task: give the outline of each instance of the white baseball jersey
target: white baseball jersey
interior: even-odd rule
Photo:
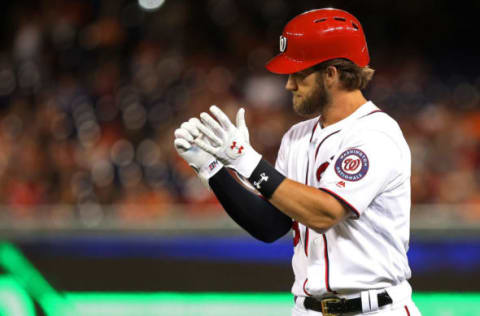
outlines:
[[[321,127],[317,118],[301,122],[293,126],[283,137],[276,164],[276,168],[286,177],[327,192],[348,205],[351,210],[350,216],[322,234],[294,221],[294,255],[292,261],[295,278],[292,293],[297,296],[314,296],[318,297],[334,294],[348,294],[364,290],[390,287],[410,278],[411,273],[406,255],[409,241],[410,205],[410,177],[411,161],[410,150],[396,121],[376,107],[370,100],[346,118],[325,128]]]

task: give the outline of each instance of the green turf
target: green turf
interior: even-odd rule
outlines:
[[[66,297],[71,301],[82,315],[109,315],[115,311],[115,315],[126,316],[160,316],[218,316],[222,315],[237,316],[253,315],[258,316],[289,315],[293,302],[291,294],[253,293],[247,294],[233,293],[227,294],[221,293],[96,293],[66,293]],[[413,298],[424,316],[475,316],[480,315],[480,293],[470,293],[466,294],[454,293],[416,293]]]

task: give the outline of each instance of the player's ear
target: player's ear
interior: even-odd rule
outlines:
[[[331,86],[335,84],[335,83],[339,81],[339,72],[337,68],[335,66],[331,65],[332,66],[328,66],[324,71],[323,75],[325,82],[328,85],[326,86]]]
[[[333,78],[338,77],[339,73],[338,74],[338,70],[335,66],[331,65],[325,69],[325,73],[328,79],[329,78]]]

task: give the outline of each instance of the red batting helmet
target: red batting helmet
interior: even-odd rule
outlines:
[[[338,58],[344,58],[349,60],[361,67],[367,66],[370,60],[366,41],[361,24],[354,16],[347,12],[342,10],[331,8],[326,8],[308,11],[295,17],[286,25],[280,38],[280,53],[269,61],[265,66],[270,72],[281,74],[291,74],[308,68],[327,60]]]

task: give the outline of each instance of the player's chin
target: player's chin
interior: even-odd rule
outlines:
[[[302,101],[303,100],[298,100],[295,102],[294,100],[293,105],[293,109],[295,113],[304,118],[310,118],[317,115],[317,113],[316,109],[312,108],[310,104]]]
[[[296,113],[298,113],[301,106],[300,102],[299,102],[294,99],[292,101],[293,108]]]
[[[296,95],[292,97],[292,103],[294,108],[297,109],[295,108],[300,108],[303,102],[300,96]]]
[[[303,108],[301,103],[300,103],[295,104],[294,102],[293,107],[293,109],[295,113],[302,117],[306,118],[309,117],[309,113],[306,112],[304,108]]]

